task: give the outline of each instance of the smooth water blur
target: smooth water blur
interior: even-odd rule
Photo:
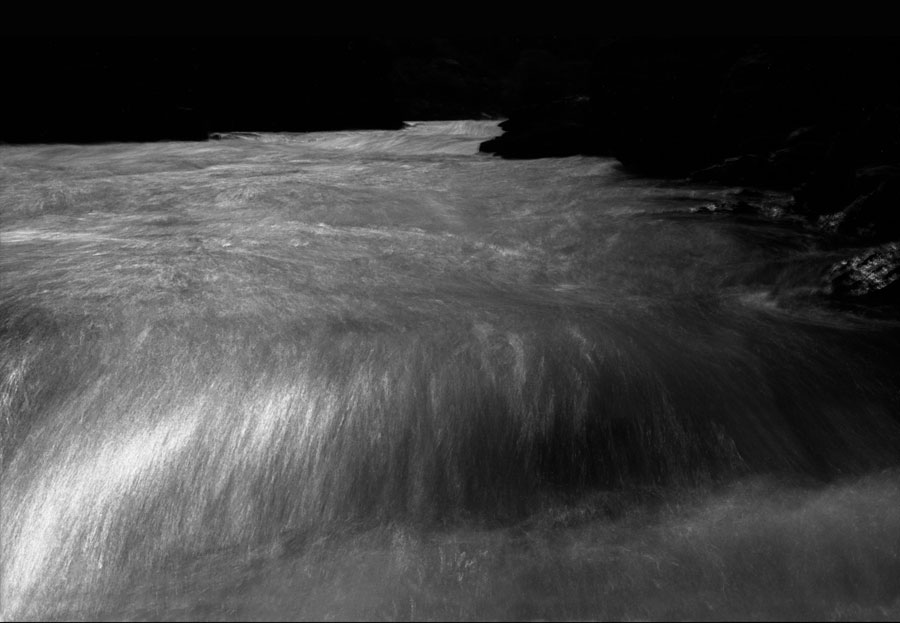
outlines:
[[[898,323],[832,310],[818,294],[823,270],[839,256],[795,221],[697,210],[748,195],[735,190],[628,177],[612,159],[584,158],[507,161],[478,153],[478,143],[500,133],[494,121],[420,122],[400,131],[233,135],[207,143],[0,147],[0,398],[2,613],[5,619],[642,618],[899,618],[900,579],[900,397]],[[775,215],[787,197],[760,192],[749,199]]]

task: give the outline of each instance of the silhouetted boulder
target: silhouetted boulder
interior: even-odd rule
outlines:
[[[582,154],[589,154],[594,145],[590,131],[585,125],[565,120],[551,120],[541,123],[536,123],[482,143],[479,151],[493,153],[509,158],[522,158],[565,157]]]
[[[545,103],[500,124],[504,131],[503,135],[482,143],[480,150],[509,158],[563,157],[577,155],[606,155],[597,152],[598,144],[589,120],[590,100],[583,96],[573,96]]]
[[[798,206],[814,217],[843,209],[856,198],[854,174],[861,166],[900,160],[900,82],[896,77],[900,48],[897,39],[844,37],[694,38],[631,38],[596,43],[590,84],[584,95],[591,105],[587,115],[576,116],[538,105],[554,87],[519,89],[536,101],[533,107],[512,112],[508,131],[485,148],[508,157],[536,157],[544,148],[552,156],[561,150],[547,135],[555,127],[568,134],[558,142],[587,154],[611,154],[634,172],[670,176],[694,174],[695,179],[797,189]],[[536,55],[528,61],[534,76],[552,75],[550,57]],[[583,127],[583,138],[571,136],[576,123]]]
[[[621,39],[598,50],[592,77],[591,99],[594,105],[593,124],[596,135],[605,149],[634,171],[658,175],[681,175],[714,163],[717,156],[711,136],[721,78],[733,59],[735,45],[727,40],[662,38],[658,39]]]
[[[875,242],[900,239],[900,166],[881,166],[860,170],[856,177],[856,185],[858,196],[844,209],[820,218],[820,223],[825,229],[846,237]]]
[[[808,179],[811,171],[820,168],[829,145],[830,132],[819,126],[805,126],[792,131],[782,145],[770,152],[767,157],[771,184],[786,189],[793,189]]]
[[[701,182],[716,182],[739,185],[745,184],[756,185],[765,185],[770,180],[772,175],[770,162],[765,157],[754,154],[749,154],[726,159],[719,163],[694,172],[690,176],[691,180]]]

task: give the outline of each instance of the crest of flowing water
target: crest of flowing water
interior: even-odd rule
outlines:
[[[613,160],[586,157],[508,161],[478,153],[478,143],[500,133],[495,121],[421,122],[398,131],[226,135],[212,142],[0,147],[0,309],[0,424],[2,459],[0,610],[6,619],[639,618],[897,618],[900,613],[900,390],[897,322],[831,309],[816,295],[824,269],[838,256],[792,220],[697,211],[738,197],[738,190],[628,177]],[[760,192],[750,200],[773,215],[787,198]]]

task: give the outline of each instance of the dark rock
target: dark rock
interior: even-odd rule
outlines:
[[[720,163],[691,173],[689,178],[693,181],[704,182],[717,182],[727,184],[765,185],[771,178],[770,166],[768,161],[765,157],[754,154],[740,156],[726,159]]]
[[[576,43],[568,49],[557,44],[544,49],[526,48],[522,50],[504,92],[506,107],[512,117],[500,125],[506,133],[481,145],[481,151],[492,153],[509,158],[561,157],[575,155],[608,155],[597,150],[601,142],[594,136],[591,119],[593,109],[589,94],[591,64],[585,48]]]
[[[505,88],[505,107],[512,117],[553,115],[557,118],[572,119],[582,116],[586,109],[580,105],[583,100],[588,100],[591,63],[586,50],[577,46],[573,49],[564,49],[557,45],[550,48],[527,47],[521,51]],[[572,109],[573,117],[566,116],[565,108],[569,105],[575,105]]]
[[[406,120],[466,118],[536,117],[539,110],[551,114],[549,104],[588,93],[592,52],[597,43],[593,38],[543,36],[500,36],[449,38],[415,37],[384,40],[393,60],[390,76],[394,99]]]
[[[863,192],[845,209],[822,220],[825,226],[843,236],[876,242],[896,239],[900,238],[900,175],[895,167],[879,167],[878,170],[866,170],[857,178],[859,187],[863,188],[876,184],[875,188],[867,192]]]
[[[900,178],[900,162],[890,164],[875,165],[863,167],[857,170],[855,176],[857,191],[862,193],[871,192],[887,182],[893,183]]]
[[[743,44],[724,39],[621,39],[599,50],[592,77],[591,97],[594,107],[593,121],[596,135],[606,149],[630,169],[646,174],[679,176],[712,164],[719,159],[711,139],[714,115],[722,77]]]
[[[786,207],[790,204],[782,193],[763,192],[747,188],[743,188],[735,192],[730,193],[712,202],[692,208],[691,212],[700,214],[727,213],[757,217],[763,217],[767,219],[780,219],[786,215]]]
[[[523,159],[549,157],[565,157],[582,154],[590,153],[594,143],[590,129],[581,124],[563,120],[552,120],[542,123],[535,123],[531,127],[521,128],[480,144],[480,151],[496,154],[508,158],[516,158]]]
[[[849,166],[838,166],[824,165],[811,170],[807,179],[796,187],[793,192],[797,206],[799,212],[814,220],[824,215],[832,214],[842,209],[855,198],[853,169]]]
[[[714,139],[722,152],[743,153],[768,153],[787,147],[795,150],[820,126],[832,120],[832,112],[837,100],[835,91],[840,87],[831,70],[840,59],[840,45],[809,39],[774,38],[750,41],[721,79],[721,89],[718,95],[713,126]]]
[[[480,151],[496,154],[508,158],[563,157],[577,155],[602,155],[595,152],[597,142],[588,120],[590,105],[589,98],[574,96],[546,103],[542,107],[503,122],[499,126],[504,130],[504,134],[481,144]]]
[[[810,159],[807,164],[809,173],[806,179],[796,187],[795,194],[799,207],[812,217],[833,214],[844,209],[861,195],[872,191],[876,184],[864,171],[876,171],[881,167],[891,167],[900,162],[900,115],[896,114],[900,107],[900,101],[892,103],[882,102],[854,115],[844,117],[845,127],[833,133],[823,156]]]
[[[531,86],[518,88],[519,103],[531,99],[544,104],[513,110],[506,134],[486,145],[485,149],[513,158],[574,152],[614,156],[633,172],[658,176],[691,176],[694,180],[795,190],[795,207],[813,220],[845,209],[861,195],[874,189],[860,190],[854,174],[863,167],[900,161],[900,83],[895,74],[900,61],[900,40],[893,38],[851,38],[793,37],[721,38],[637,37],[597,43],[588,91],[590,107],[587,115],[562,114],[544,107],[556,87],[535,88],[534,83],[552,84],[553,62],[550,56],[533,55],[519,64],[527,68]],[[567,134],[554,141],[551,136],[554,131]],[[584,130],[574,135],[575,123]]]
[[[394,58],[390,75],[395,100],[405,120],[417,120],[461,118],[478,118],[486,114],[499,115],[500,79],[502,68],[495,64],[483,62],[464,49],[435,49],[429,47],[426,54],[421,49],[417,55],[413,49]]]
[[[830,133],[819,126],[808,126],[797,129],[789,134],[783,145],[772,151],[768,157],[768,163],[770,178],[773,184],[785,189],[794,188],[808,179],[810,172],[821,167],[823,161],[829,145]]]

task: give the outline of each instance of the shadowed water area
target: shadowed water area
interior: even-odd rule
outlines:
[[[900,618],[900,324],[831,308],[816,294],[824,271],[837,257],[815,235],[791,220],[698,212],[740,190],[628,177],[613,160],[586,157],[508,161],[477,153],[479,143],[500,133],[495,121],[421,122],[398,131],[228,135],[212,142],[0,147],[0,449],[2,453],[0,610],[4,619],[369,619]],[[787,197],[761,192],[754,200],[773,215]]]

